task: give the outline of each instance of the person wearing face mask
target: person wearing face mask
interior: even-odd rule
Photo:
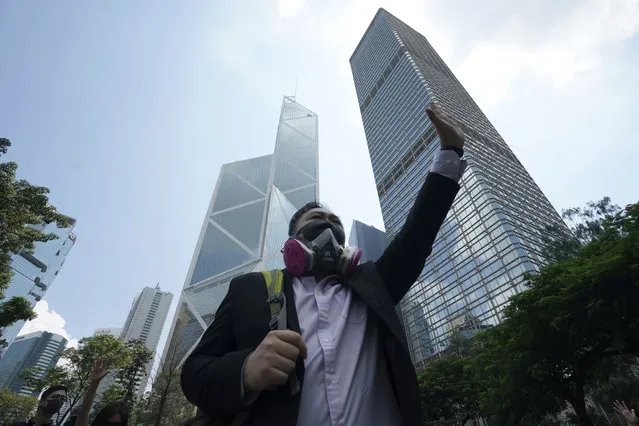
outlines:
[[[360,250],[345,245],[345,230],[338,216],[315,202],[308,203],[291,218],[288,239],[282,251],[285,265],[282,294],[287,314],[286,329],[270,330],[266,287],[260,273],[251,273],[233,279],[213,321],[183,365],[181,381],[184,394],[210,421],[206,424],[242,426],[370,426],[423,425],[417,380],[406,340],[395,307],[419,277],[437,234],[459,190],[459,181],[466,165],[463,155],[464,134],[439,108],[428,108],[427,113],[439,136],[440,147],[404,225],[377,261],[359,264]]]
[[[42,394],[39,400],[36,413],[31,419],[23,422],[19,422],[8,425],[9,426],[47,426],[52,425],[52,417],[59,412],[67,397],[67,387],[62,385],[58,385],[47,388]]]

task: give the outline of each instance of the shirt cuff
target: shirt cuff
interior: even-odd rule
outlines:
[[[241,370],[240,383],[240,396],[243,406],[247,406],[251,404],[256,400],[259,395],[259,392],[249,392],[245,393],[243,383],[244,372],[244,368],[246,361],[245,360]]]
[[[467,166],[466,160],[460,158],[456,152],[452,150],[439,150],[436,151],[430,171],[448,178],[454,180],[455,182],[459,182]]]

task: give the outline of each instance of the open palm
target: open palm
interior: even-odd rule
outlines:
[[[98,382],[102,380],[106,375],[108,373],[108,369],[106,367],[106,361],[101,357],[97,357],[94,362],[92,374],[92,379],[94,382]]]
[[[636,414],[634,409],[629,409],[625,402],[615,401],[613,404],[614,409],[621,415],[622,415],[627,422],[628,425],[639,425],[639,419]]]

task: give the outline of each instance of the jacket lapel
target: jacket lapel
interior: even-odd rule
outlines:
[[[367,263],[359,265],[347,281],[346,285],[351,288],[370,309],[377,314],[381,321],[388,329],[407,350],[408,347],[407,342],[400,322],[387,290],[373,262],[367,262]]]

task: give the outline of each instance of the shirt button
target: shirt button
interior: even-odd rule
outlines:
[[[333,376],[331,375],[327,375],[326,378],[329,383],[331,383],[333,379]]]
[[[324,338],[323,340],[326,344],[327,342],[328,344],[329,340],[328,338]]]

